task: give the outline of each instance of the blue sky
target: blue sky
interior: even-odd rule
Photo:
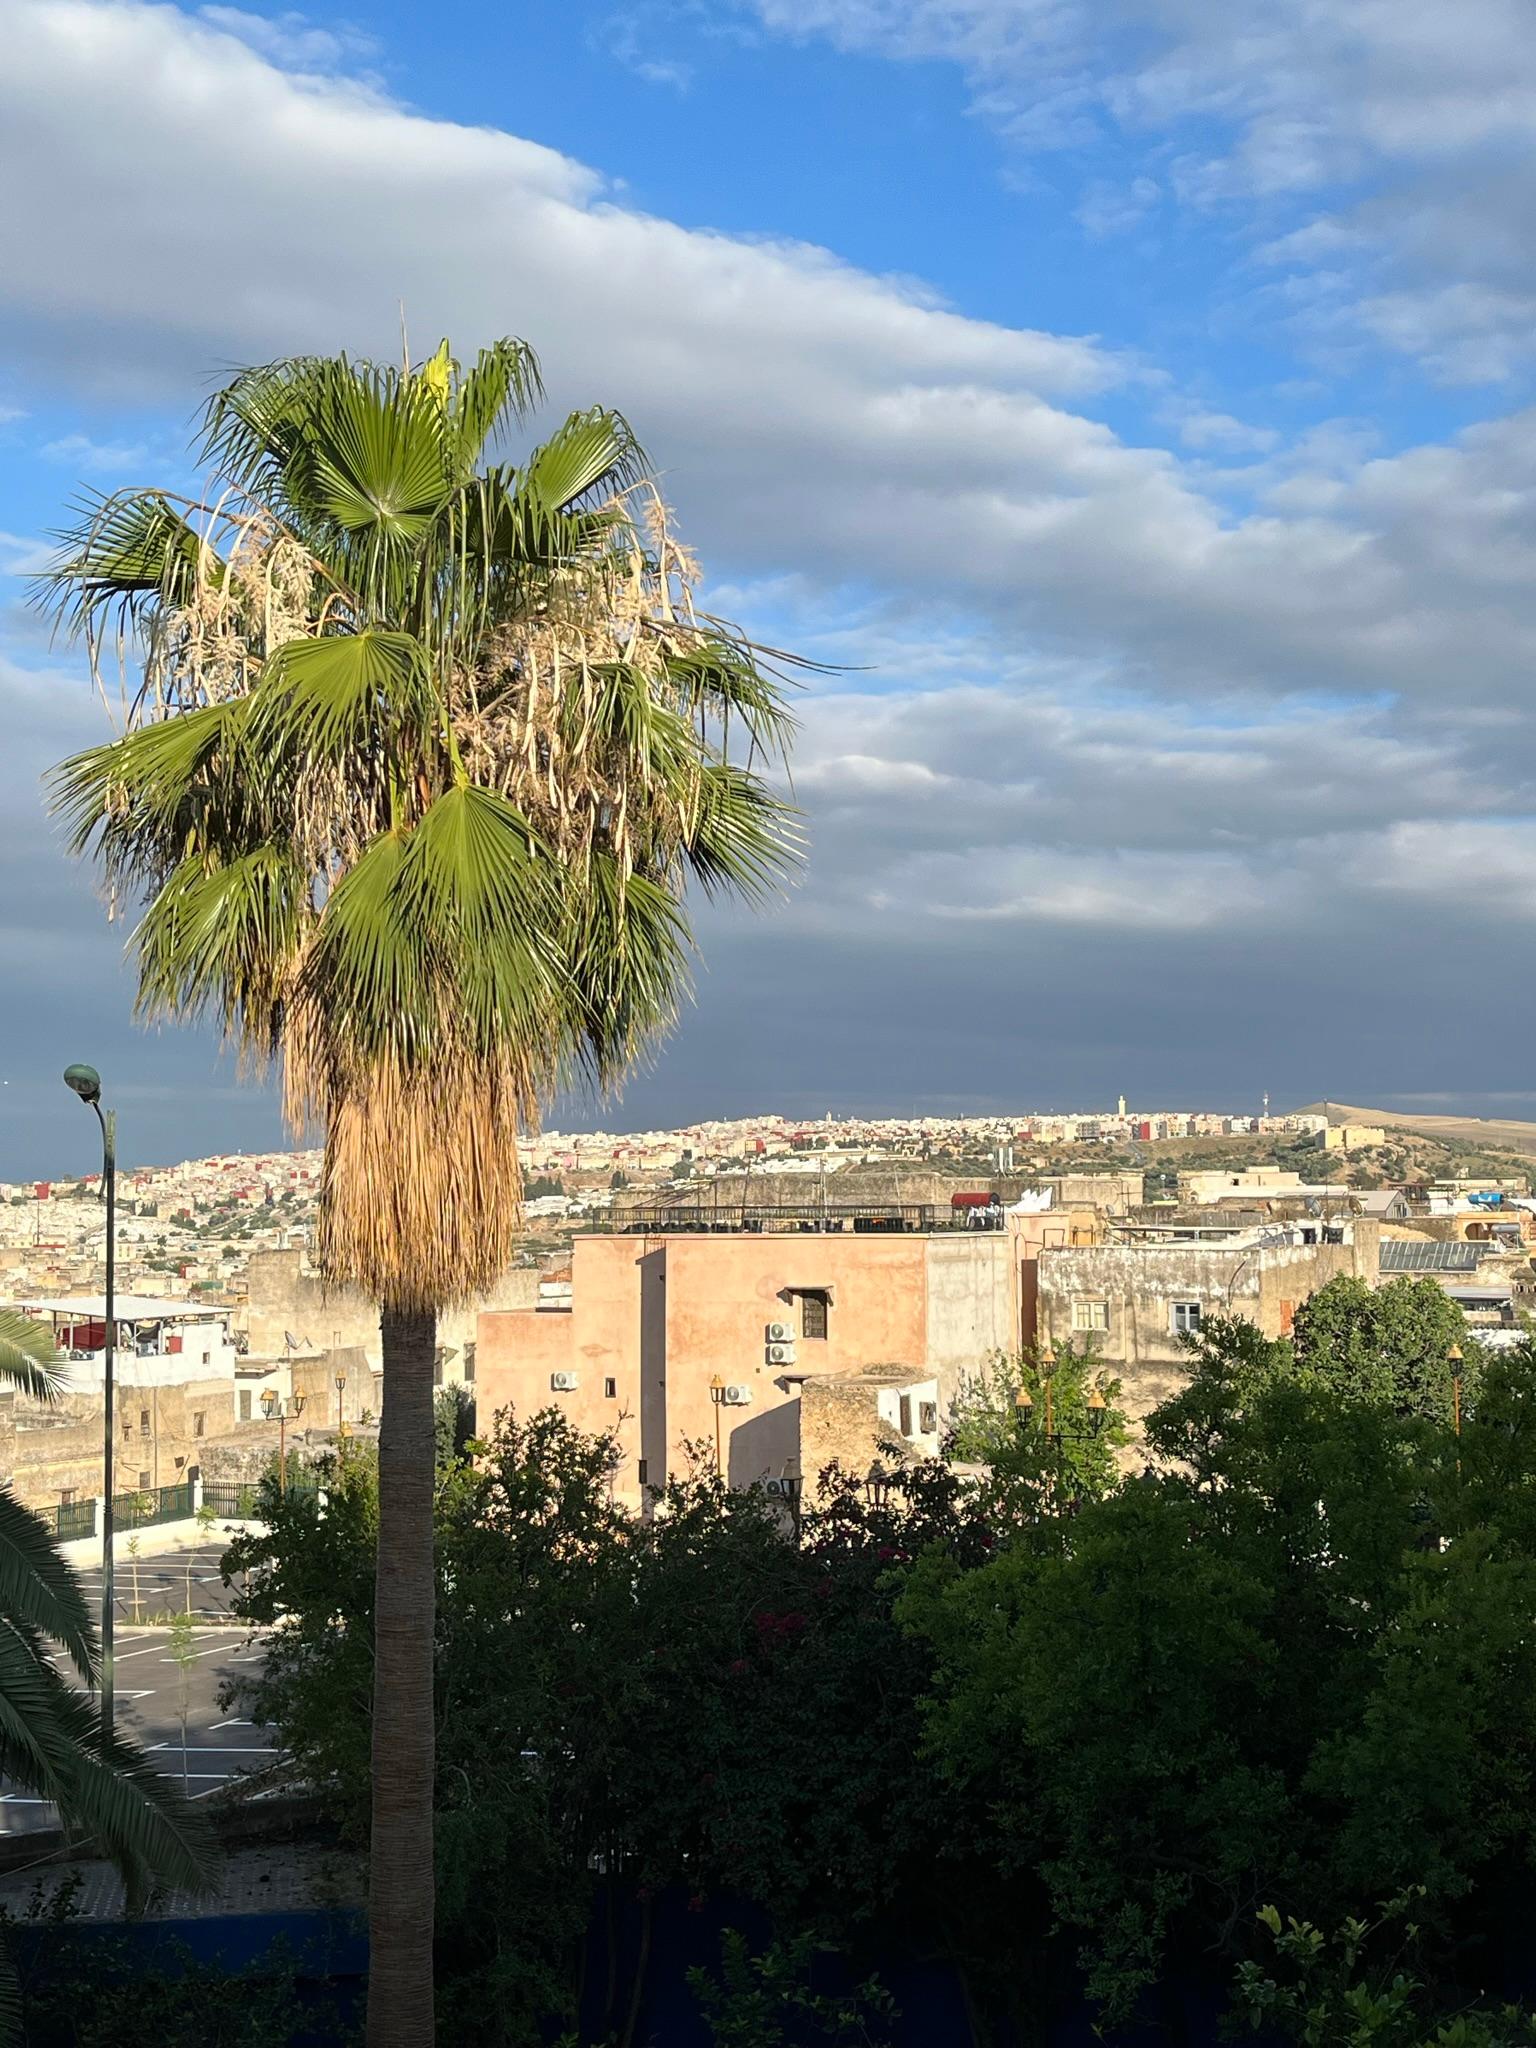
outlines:
[[[0,222],[0,927],[13,999],[0,1046],[0,1179],[65,1168],[87,1147],[54,1072],[86,1055],[111,1072],[142,1158],[272,1141],[277,1120],[199,1033],[138,1033],[119,942],[43,822],[37,775],[106,728],[74,654],[50,646],[22,604],[26,576],[77,487],[188,480],[187,422],[223,365],[318,347],[394,352],[400,297],[418,350],[518,331],[541,349],[555,409],[600,398],[631,414],[722,603],[758,633],[843,665],[806,693],[797,780],[814,848],[801,889],[769,920],[704,918],[700,995],[670,1050],[612,1120],[669,1121],[748,1110],[1165,1101],[1445,1098],[1507,1112],[1533,1100],[1520,1054],[1535,903],[1530,678],[1536,645],[1533,364],[1536,44],[1519,0],[1339,0],[731,0],[317,13],[6,0],[0,151],[8,189],[47,195]]]

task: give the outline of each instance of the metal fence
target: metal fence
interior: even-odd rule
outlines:
[[[263,1483],[258,1481],[234,1482],[204,1482],[202,1489],[203,1505],[223,1519],[260,1519],[262,1511]],[[320,1489],[312,1483],[296,1482],[290,1478],[286,1493],[289,1498],[313,1498]]]
[[[96,1527],[95,1519],[96,1509],[94,1498],[65,1503],[39,1510],[42,1519],[60,1542],[94,1536]]]
[[[147,1489],[114,1496],[112,1505],[114,1529],[133,1529],[189,1518],[193,1515],[193,1487],[191,1481],[175,1486]]]
[[[977,1205],[890,1203],[761,1203],[733,1201],[710,1204],[685,1202],[644,1205],[613,1214],[613,1229],[631,1234],[891,1234],[1002,1230],[1005,1211],[999,1202]]]
[[[202,1491],[203,1504],[221,1518],[248,1519],[256,1516],[258,1510],[260,1487],[258,1482],[211,1482],[204,1480]]]

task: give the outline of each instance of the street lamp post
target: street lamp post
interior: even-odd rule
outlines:
[[[102,1572],[100,1709],[103,1734],[110,1734],[115,1726],[114,1665],[113,1503],[115,1319],[115,1150],[116,1128],[115,1111],[102,1111],[100,1074],[89,1065],[73,1064],[65,1070],[64,1081],[97,1116],[103,1143],[102,1189],[106,1214],[103,1460],[103,1561]]]
[[[716,1464],[717,1478],[721,1476],[722,1469],[721,1422],[721,1411],[723,1404],[725,1383],[720,1375],[716,1374],[711,1379],[709,1383],[710,1396],[714,1407]]]
[[[337,1432],[339,1445],[344,1447],[349,1431],[345,1416],[345,1393],[347,1385],[347,1373],[340,1372],[335,1375],[334,1382],[338,1397],[338,1423]]]
[[[280,1498],[286,1497],[286,1422],[291,1414],[295,1419],[302,1414],[306,1399],[303,1393],[292,1394],[285,1401],[273,1388],[267,1388],[262,1395],[262,1407],[269,1421],[275,1417],[279,1421],[280,1439],[279,1466],[279,1488]]]

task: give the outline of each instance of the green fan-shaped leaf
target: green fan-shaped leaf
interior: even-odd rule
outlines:
[[[0,1378],[16,1389],[40,1401],[52,1401],[66,1382],[68,1371],[59,1356],[48,1328],[9,1309],[0,1309]]]
[[[140,969],[138,1008],[148,1017],[194,1016],[212,1011],[253,1050],[270,1051],[280,1015],[282,991],[303,935],[309,904],[309,878],[283,845],[268,843],[213,868],[200,857],[183,863],[160,889],[136,931],[134,942]]]
[[[573,415],[531,455],[523,474],[523,488],[548,514],[565,510],[601,485],[605,496],[636,480],[644,461],[629,425],[620,415],[602,408],[594,408]]]
[[[269,659],[251,703],[250,728],[252,742],[312,767],[321,761],[344,765],[352,752],[393,743],[402,729],[421,731],[436,710],[429,659],[419,641],[409,633],[375,630],[287,641]]]
[[[195,585],[201,538],[181,510],[162,491],[132,490],[85,500],[77,523],[60,534],[61,552],[34,586],[44,607],[54,613],[60,627],[71,635],[94,626],[115,610],[122,626],[137,620],[153,603],[185,604]],[[210,583],[218,584],[223,564],[211,554],[206,567]]]

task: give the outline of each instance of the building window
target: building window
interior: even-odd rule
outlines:
[[[1197,1334],[1201,1326],[1201,1304],[1197,1301],[1177,1301],[1170,1304],[1170,1329],[1175,1334]]]
[[[615,1378],[609,1377],[604,1379],[604,1394],[607,1399],[617,1399],[617,1383]]]
[[[828,1335],[828,1321],[829,1299],[825,1291],[811,1290],[801,1292],[801,1329],[803,1337],[808,1340],[825,1340]]]
[[[1072,1329],[1079,1332],[1103,1332],[1109,1329],[1109,1310],[1107,1300],[1078,1299],[1072,1302]]]
[[[138,1491],[143,1492],[150,1490],[151,1482],[151,1473],[148,1469],[139,1471],[138,1480]]]
[[[912,1404],[910,1395],[902,1394],[899,1398],[900,1424],[901,1435],[910,1438],[912,1434]]]
[[[938,1425],[938,1411],[936,1402],[922,1401],[919,1407],[919,1421],[920,1433],[927,1435],[937,1434]]]
[[[61,1488],[61,1505],[66,1507],[73,1505],[76,1499],[76,1488]]]
[[[132,1425],[131,1418],[125,1415],[123,1421],[123,1435],[125,1440],[131,1439],[132,1434]]]
[[[140,1435],[147,1436],[151,1434],[151,1418],[149,1409],[141,1409],[139,1419]]]
[[[195,1411],[193,1418],[193,1431],[194,1437],[199,1438],[203,1437],[205,1433],[205,1411]]]
[[[638,1482],[643,1486],[648,1483],[648,1461],[642,1457],[638,1462]]]
[[[249,1422],[252,1418],[252,1393],[249,1388],[239,1390],[239,1420]]]

